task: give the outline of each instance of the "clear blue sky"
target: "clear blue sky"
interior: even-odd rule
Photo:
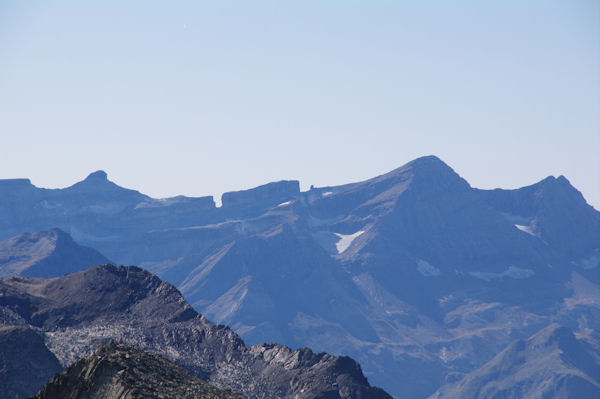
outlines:
[[[421,155],[437,154],[474,186],[512,188],[536,182],[548,175],[565,175],[600,210],[600,2],[596,1],[253,1],[169,2],[135,1],[6,1],[0,3],[0,178],[28,177],[40,187],[66,187],[93,171],[104,168],[115,183],[158,197],[178,195],[214,195],[282,179],[299,179],[303,188],[357,181],[383,173]]]

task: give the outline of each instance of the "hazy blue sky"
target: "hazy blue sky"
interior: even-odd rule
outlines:
[[[282,179],[299,179],[303,188],[358,181],[389,171],[421,155],[437,154],[474,186],[512,188],[536,182],[546,176],[564,174],[600,210],[600,2],[594,1],[261,1],[168,2],[0,1],[0,178],[29,177],[40,187],[65,187],[83,178],[91,171],[104,168],[115,183],[158,197],[178,195],[211,195]]]

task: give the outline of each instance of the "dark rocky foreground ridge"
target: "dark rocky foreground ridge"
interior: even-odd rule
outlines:
[[[55,356],[63,367],[69,366],[109,340],[119,340],[165,357],[209,383],[235,391],[248,398],[297,398],[301,399],[326,398],[357,398],[390,399],[389,395],[377,388],[370,387],[358,364],[349,358],[332,356],[324,353],[316,354],[308,349],[292,350],[282,345],[265,344],[246,347],[241,339],[227,327],[213,325],[192,309],[174,287],[146,271],[136,267],[118,267],[105,265],[51,279],[17,277],[0,280],[0,324],[35,331],[43,337],[46,346],[38,348],[41,357],[46,347]],[[4,360],[11,365],[21,361],[20,354]]]
[[[53,377],[34,398],[39,399],[128,399],[151,398],[178,399],[244,399],[230,391],[210,385],[163,358],[149,353],[127,344],[112,341],[97,349],[94,353],[77,361],[66,370]]]
[[[600,327],[600,215],[563,176],[546,178],[539,182],[516,190],[480,190],[473,187],[440,159],[432,156],[420,158],[390,172],[362,182],[300,191],[297,181],[274,182],[254,189],[224,194],[222,207],[215,207],[212,197],[155,199],[113,184],[101,171],[70,187],[56,190],[39,189],[26,180],[0,180],[0,240],[25,232],[60,227],[80,243],[95,248],[117,263],[139,265],[176,286],[195,309],[212,321],[229,325],[249,344],[271,341],[336,354],[348,354],[359,361],[368,380],[403,398],[426,398],[443,385],[461,379],[483,366],[516,340],[525,340],[554,322],[565,326],[590,343],[598,342]],[[64,274],[59,265],[55,275]]]

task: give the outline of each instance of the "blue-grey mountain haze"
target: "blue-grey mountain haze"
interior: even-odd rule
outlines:
[[[462,397],[461,385],[474,395],[495,379],[498,361],[491,359],[517,339],[523,340],[552,323],[558,323],[588,343],[593,357],[599,352],[600,212],[588,205],[579,191],[563,176],[547,178],[517,190],[482,190],[473,188],[441,159],[428,155],[385,174],[354,184],[313,188],[301,193],[297,181],[274,182],[249,190],[224,193],[222,207],[216,209],[212,197],[155,199],[112,183],[105,172],[98,171],[66,189],[40,189],[25,180],[0,180],[0,239],[0,275],[58,275],[87,268],[95,255],[77,243],[92,247],[117,263],[139,265],[178,287],[190,305],[212,321],[229,325],[250,344],[268,341],[356,357],[369,381],[402,398],[422,398],[440,393],[447,397]],[[518,389],[508,396],[542,398],[549,392],[558,397],[578,397],[582,383],[593,391],[600,391],[599,375],[578,368],[561,374],[559,358],[554,373],[532,374],[545,351],[523,355],[528,366],[511,369],[499,391]],[[464,382],[435,393],[436,389],[462,378]],[[73,236],[75,242],[59,230],[22,234],[57,227]],[[579,378],[567,378],[571,371],[581,374]]]

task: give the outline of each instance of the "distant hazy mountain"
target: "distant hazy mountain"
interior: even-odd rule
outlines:
[[[35,397],[37,399],[52,399],[61,398],[82,399],[86,398],[119,399],[150,398],[211,399],[244,399],[233,393],[208,384],[172,363],[161,357],[141,350],[126,344],[112,341],[98,349],[93,353],[79,360],[64,371],[58,374],[47,383]]]
[[[300,191],[298,181],[275,182],[249,190],[223,194],[221,207],[215,207],[212,197],[153,199],[109,182],[103,172],[95,172],[84,181],[62,190],[37,189],[26,180],[0,180],[0,238],[56,226],[70,233],[77,241],[96,248],[118,263],[140,265],[177,286],[192,306],[212,321],[228,324],[249,343],[276,341],[295,347],[305,346],[337,354],[348,354],[359,360],[370,380],[398,396],[409,398],[427,397],[443,384],[478,369],[516,339],[524,339],[556,321],[577,333],[599,329],[597,290],[600,282],[600,213],[586,203],[582,195],[563,177],[549,177],[536,184],[516,190],[476,190],[437,157],[422,157],[386,174],[358,183]]]
[[[83,270],[91,266],[110,262],[107,258],[94,249],[79,245],[66,233],[59,229],[22,234],[0,242],[0,278],[16,275],[35,277],[51,277]]]
[[[174,287],[146,271],[135,267],[119,267],[105,265],[94,267],[85,271],[50,279],[18,277],[0,280],[0,325],[36,330],[51,353],[65,368],[109,340],[119,340],[163,356],[209,383],[238,392],[248,399],[294,398],[303,399],[327,398],[350,399],[358,398],[391,399],[383,390],[370,387],[358,364],[348,357],[337,357],[322,353],[316,354],[308,349],[292,351],[287,347],[276,344],[264,344],[246,347],[241,339],[227,327],[213,325],[193,310]],[[33,351],[21,352],[13,349],[0,347],[0,351],[7,356],[2,359],[8,370],[20,369],[23,363],[34,361],[22,357]],[[3,384],[9,387],[17,386],[23,379],[23,374],[9,372]],[[55,372],[56,365],[49,358],[47,369],[42,363],[31,369],[47,376]],[[101,375],[109,379],[108,385],[118,390],[120,382],[114,380],[115,369],[110,367]],[[66,373],[67,381],[89,365],[89,361],[85,360]],[[36,358],[48,358],[48,353],[41,350],[35,345]],[[25,385],[31,388],[36,381],[40,384],[30,394],[36,393],[43,382],[38,379],[30,381]],[[57,380],[59,390],[65,388],[65,379]],[[0,392],[0,397],[7,397],[7,392]],[[52,393],[54,388],[48,388],[47,395]],[[153,365],[153,361],[147,365],[148,369]],[[131,373],[138,374],[135,368]]]
[[[569,329],[554,324],[547,327],[526,340],[518,340],[481,367],[467,375],[459,381],[443,387],[435,394],[429,399],[524,398],[534,399],[553,398],[600,398],[600,358],[597,352],[582,340],[578,340]]]

